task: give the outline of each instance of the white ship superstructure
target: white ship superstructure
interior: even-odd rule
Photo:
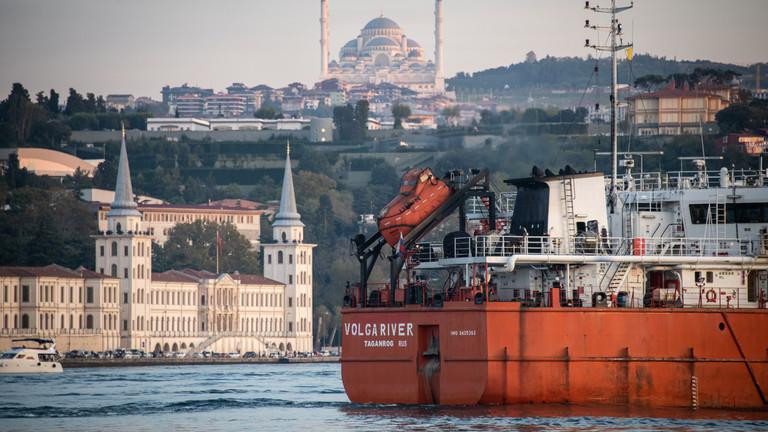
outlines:
[[[696,161],[697,170],[665,173],[646,173],[633,177],[629,171],[618,181],[616,206],[610,207],[609,178],[599,173],[563,173],[508,180],[518,191],[500,194],[494,205],[496,215],[495,230],[489,228],[489,201],[471,197],[465,204],[466,235],[449,236],[440,244],[421,243],[408,264],[413,270],[426,272],[424,278],[436,277],[434,270],[448,271],[440,297],[448,298],[480,296],[490,301],[522,301],[530,306],[551,306],[550,287],[560,287],[560,303],[565,306],[630,307],[765,308],[768,296],[768,188],[765,184],[765,172],[720,170],[715,172],[706,172],[701,161]]]

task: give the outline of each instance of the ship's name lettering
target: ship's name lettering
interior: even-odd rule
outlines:
[[[344,323],[344,329],[345,335],[358,336],[398,337],[413,336],[413,323]]]

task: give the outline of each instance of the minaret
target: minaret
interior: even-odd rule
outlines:
[[[443,0],[436,0],[435,3],[435,92],[445,92],[444,73],[444,50],[443,45],[444,41],[443,26],[443,10],[442,6]]]
[[[321,0],[321,16],[320,20],[321,26],[321,37],[320,41],[321,57],[321,74],[320,79],[322,80],[326,79],[328,75],[329,55],[330,51],[329,44],[329,15],[328,0]]]
[[[264,276],[286,284],[283,307],[285,311],[284,319],[285,327],[283,331],[297,351],[313,351],[312,288],[312,251],[316,245],[303,242],[304,227],[297,209],[290,158],[290,146],[288,144],[279,210],[272,225],[274,243],[262,243],[264,264]]]
[[[121,132],[121,147],[115,191],[115,196],[107,215],[107,231],[95,236],[95,267],[97,271],[120,279],[120,303],[121,307],[119,324],[121,348],[149,349],[148,333],[149,311],[147,303],[150,294],[151,276],[151,238],[142,226],[142,217],[133,198],[131,179],[126,147],[125,132],[124,127]]]

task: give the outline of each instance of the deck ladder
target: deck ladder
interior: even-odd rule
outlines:
[[[574,208],[574,192],[573,177],[567,177],[563,179],[562,186],[562,201],[567,224],[568,235],[569,239],[573,239],[576,235],[576,228]]]

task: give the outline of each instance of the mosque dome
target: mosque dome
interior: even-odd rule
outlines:
[[[407,43],[409,48],[421,48],[421,46],[419,43],[412,39],[407,39]]]
[[[357,39],[353,39],[349,41],[342,47],[345,48],[357,48]]]
[[[374,19],[370,21],[365,25],[364,30],[385,29],[400,29],[400,27],[397,23],[390,19],[382,16]]]
[[[400,44],[390,38],[379,36],[381,37],[376,37],[367,42],[365,48],[381,47],[390,47],[399,48]]]

